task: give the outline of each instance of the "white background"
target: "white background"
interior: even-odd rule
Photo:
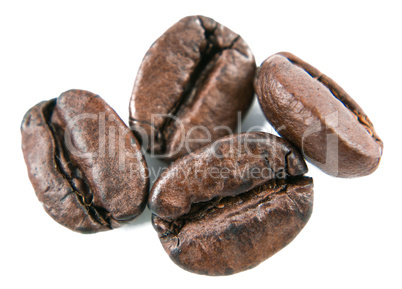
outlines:
[[[105,1],[0,1],[0,33],[1,159],[1,189],[0,288],[130,288],[142,286],[160,288],[325,288],[402,288],[401,239],[402,204],[400,143],[401,91],[402,72],[401,11],[397,1],[328,2],[290,1],[170,1],[157,2]],[[90,235],[75,233],[59,225],[47,215],[38,201],[28,178],[21,151],[20,123],[25,112],[38,102],[56,97],[66,90],[73,88],[85,89],[101,95],[117,112],[124,121],[128,121],[128,104],[137,70],[147,49],[166,29],[183,17],[198,14],[211,17],[238,33],[247,41],[254,53],[258,64],[272,54],[281,51],[292,52],[333,78],[361,105],[373,122],[385,145],[382,161],[376,172],[364,178],[342,179],[329,177],[309,164],[309,175],[314,178],[315,188],[314,212],[307,226],[290,245],[254,269],[227,277],[207,277],[186,272],[175,265],[165,253],[150,222],[150,213],[147,209],[136,221],[118,230]],[[256,103],[245,125],[266,124]]]

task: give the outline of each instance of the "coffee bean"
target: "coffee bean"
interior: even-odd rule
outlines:
[[[225,275],[239,272],[254,267],[290,243],[302,229],[307,222],[312,212],[313,196],[313,180],[303,175],[307,172],[306,164],[296,149],[283,139],[269,134],[254,132],[227,136],[172,163],[156,182],[151,191],[148,204],[153,214],[153,225],[165,250],[177,265],[192,272],[210,275]]]
[[[239,119],[238,113],[244,114],[249,107],[253,98],[253,80],[256,68],[254,57],[250,49],[241,37],[222,25],[209,18],[201,16],[190,16],[181,20],[170,28],[153,44],[144,57],[136,79],[130,103],[130,124],[135,133],[149,152],[153,152],[166,160],[174,160],[222,136],[229,134],[234,130]]]
[[[328,174],[340,177],[355,177],[367,175],[376,170],[382,154],[383,144],[375,131],[372,123],[358,104],[335,82],[312,66],[290,53],[280,53],[270,57],[263,62],[258,72],[255,87],[262,108],[268,120],[281,135],[290,141],[304,153],[307,159]]]
[[[72,230],[84,233],[91,233],[116,228],[131,220],[141,213],[145,206],[147,200],[149,184],[147,167],[138,143],[129,129],[113,110],[98,96],[87,91],[71,90],[62,94],[56,99],[42,102],[31,108],[25,115],[21,126],[22,140],[22,148],[30,179],[38,198],[42,203],[47,213],[58,222]]]

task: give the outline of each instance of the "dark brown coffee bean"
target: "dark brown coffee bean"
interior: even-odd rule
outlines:
[[[238,119],[238,113],[244,114],[249,107],[253,98],[253,80],[256,68],[254,57],[250,49],[241,37],[222,25],[209,18],[201,16],[191,16],[181,20],[164,33],[152,46],[145,55],[136,79],[130,103],[130,126],[147,147],[148,151],[152,152],[167,160],[173,160],[208,143],[232,132],[236,126]],[[202,141],[193,141],[198,139]]]
[[[272,56],[265,60],[259,69],[255,84],[255,88],[262,108],[268,120],[281,135],[293,143],[305,154],[306,158],[325,172],[331,175],[341,177],[356,177],[370,174],[377,168],[382,154],[383,144],[374,129],[373,125],[361,108],[342,88],[331,79],[307,63],[292,54],[284,52]]]
[[[307,172],[306,164],[298,152],[285,140],[269,134],[255,132],[251,133],[227,136],[178,160],[170,165],[154,185],[149,198],[149,207],[153,213],[153,225],[165,250],[177,265],[192,272],[210,275],[222,275],[235,273],[254,267],[290,243],[302,229],[311,215],[313,200],[313,180],[302,175]]]
[[[42,202],[47,213],[58,222],[72,230],[85,233],[91,233],[116,228],[140,214],[144,208],[147,200],[149,184],[147,167],[138,143],[129,129],[113,110],[98,96],[89,92],[78,90],[71,90],[62,94],[56,99],[39,103],[28,111],[24,117],[21,127],[22,139],[22,148],[30,179],[38,198]]]

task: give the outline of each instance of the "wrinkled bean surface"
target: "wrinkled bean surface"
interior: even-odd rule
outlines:
[[[149,151],[154,153],[167,160],[173,160],[210,142],[234,130],[240,115],[244,114],[249,107],[253,98],[253,83],[256,67],[254,57],[250,49],[242,38],[224,26],[207,17],[199,16],[191,16],[182,19],[165,32],[152,46],[146,54],[139,69],[134,86],[130,103],[130,124],[133,130]]]
[[[47,213],[58,222],[72,230],[85,233],[91,233],[116,228],[140,214],[144,208],[147,200],[149,183],[147,170],[145,161],[141,153],[139,145],[129,129],[109,106],[98,96],[87,91],[71,90],[64,93],[56,99],[42,102],[31,108],[25,115],[21,126],[22,140],[22,148],[30,179],[38,198],[42,203]]]
[[[313,179],[303,176],[307,171],[306,164],[298,152],[285,140],[266,133],[249,133],[229,136],[223,138],[182,158],[171,164],[154,185],[149,198],[149,207],[153,213],[153,224],[164,248],[174,262],[184,269],[201,274],[214,275],[233,274],[254,267],[284,247],[295,238],[307,222],[312,212],[313,194]]]

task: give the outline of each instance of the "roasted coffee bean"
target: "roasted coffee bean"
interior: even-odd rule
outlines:
[[[250,105],[254,95],[253,83],[256,67],[254,57],[250,49],[241,37],[222,25],[209,18],[201,16],[191,16],[181,20],[170,28],[153,44],[144,57],[136,79],[130,103],[130,125],[136,135],[143,141],[142,145],[147,147],[148,151],[157,154],[161,158],[167,160],[174,160],[220,137],[231,133],[240,119],[239,115],[245,114]]]
[[[129,129],[113,110],[98,96],[87,91],[71,90],[62,94],[56,99],[42,102],[31,108],[25,115],[21,126],[22,140],[22,148],[30,179],[38,198],[42,203],[47,213],[56,221],[72,230],[84,233],[91,233],[116,228],[122,224],[131,220],[141,213],[147,201],[149,185],[147,166],[140,150],[139,145]]]
[[[335,82],[312,66],[292,54],[284,52],[272,56],[265,60],[259,69],[255,84],[255,89],[264,112],[268,120],[281,135],[290,141],[303,152],[308,160],[328,174],[340,177],[355,177],[367,175],[375,171],[379,164],[383,148],[383,144],[375,131],[372,123],[357,103]]]
[[[149,197],[149,207],[153,213],[153,225],[165,250],[177,265],[192,272],[210,275],[225,275],[239,272],[254,267],[290,243],[306,224],[312,212],[313,196],[313,180],[303,175],[307,172],[306,164],[298,152],[285,140],[269,134],[254,132],[227,136],[172,163],[155,183]]]

